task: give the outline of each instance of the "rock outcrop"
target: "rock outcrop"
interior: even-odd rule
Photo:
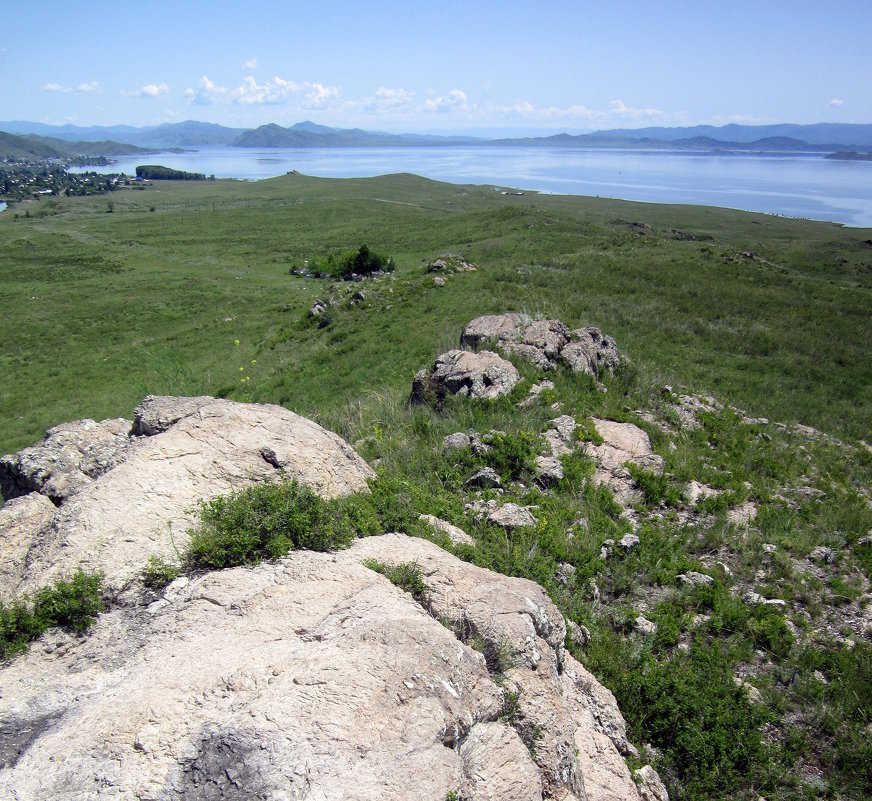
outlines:
[[[279,406],[246,404],[211,398],[171,398],[151,396],[136,409],[132,426],[128,421],[81,422],[51,429],[43,442],[3,460],[16,469],[16,488],[28,480],[41,492],[60,504],[48,523],[45,504],[35,500],[1,512],[0,521],[4,553],[0,601],[36,589],[77,566],[103,572],[108,585],[116,588],[138,575],[151,555],[172,561],[186,543],[187,532],[193,521],[188,513],[200,500],[235,491],[262,480],[295,479],[327,497],[365,490],[372,471],[343,440],[314,423]],[[14,558],[6,559],[7,540],[14,540]]]
[[[648,435],[641,429],[633,424],[593,418],[594,425],[599,436],[603,441],[600,445],[590,442],[585,443],[585,452],[594,460],[596,467],[594,479],[598,484],[608,486],[621,506],[628,506],[641,500],[641,495],[625,465],[629,463],[651,472],[661,472],[663,468],[663,458],[653,452]]]
[[[186,511],[197,499],[281,476],[298,479],[325,497],[365,489],[370,469],[340,438],[282,408],[208,399],[149,398],[139,407],[121,460],[62,501],[60,508],[36,491],[13,500],[0,509],[0,548],[4,592],[14,595],[79,566],[103,570],[113,591],[111,604],[84,636],[53,628],[0,669],[0,796],[21,799],[385,799],[433,801],[454,793],[468,801],[556,798],[572,801],[641,800],[623,756],[634,752],[613,696],[564,650],[566,623],[542,588],[528,580],[503,576],[459,560],[429,541],[396,534],[364,538],[336,554],[296,551],[278,561],[178,578],[161,591],[146,588],[136,577],[149,555],[162,555],[168,520],[181,538]],[[367,564],[415,564],[427,591],[413,598]]]
[[[484,399],[495,398],[509,393],[520,380],[519,372],[509,361],[490,351],[481,351],[477,353],[454,349],[438,356],[431,371],[421,370],[414,377],[411,398],[412,403],[442,398],[447,394]]]
[[[571,330],[559,320],[534,320],[527,315],[516,313],[498,315],[487,315],[476,318],[466,325],[461,336],[461,347],[478,348],[489,344],[497,347],[504,352],[523,356],[544,370],[554,369],[558,364],[564,364],[573,371],[597,376],[605,372],[613,372],[620,362],[620,356],[615,341],[594,327]]]
[[[640,799],[621,753],[630,751],[614,697],[563,650],[564,621],[541,589],[529,581],[501,576],[457,560],[431,543],[397,534],[360,540],[349,550],[333,554],[297,552],[278,562],[178,579],[147,606],[131,591],[81,639],[53,631],[0,671],[0,719],[4,734],[0,784],[20,798],[268,798],[441,799],[452,791],[469,800],[492,799]],[[425,607],[362,564],[367,559],[418,564],[428,589]],[[503,687],[494,682],[494,670],[500,670]],[[481,642],[484,654],[469,646]]]

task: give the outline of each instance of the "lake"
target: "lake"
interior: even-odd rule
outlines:
[[[652,150],[468,146],[456,147],[256,149],[225,146],[205,148],[194,152],[118,158],[111,166],[78,168],[71,171],[122,172],[133,175],[138,164],[155,163],[174,168],[224,178],[255,180],[277,176],[292,170],[320,177],[358,177],[407,172],[446,182],[480,184],[566,194],[596,196],[657,203],[701,204],[842,223],[851,226],[872,227],[872,162],[832,161],[817,153],[711,153]]]

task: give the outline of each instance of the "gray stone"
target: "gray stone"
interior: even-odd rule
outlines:
[[[78,568],[104,572],[107,587],[117,589],[138,576],[151,555],[173,562],[186,544],[194,520],[192,512],[200,500],[233,492],[263,481],[296,480],[327,498],[368,490],[367,479],[375,476],[367,464],[338,436],[280,406],[241,403],[207,397],[178,399],[149,397],[137,408],[134,428],[150,434],[132,438],[121,461],[64,501],[47,528],[34,527],[28,535],[18,535],[16,552],[26,551],[24,562],[5,580],[21,592],[31,592]],[[6,531],[0,528],[0,543],[6,540]]]
[[[622,549],[623,550],[628,553],[640,544],[640,540],[638,536],[634,534],[626,534],[620,539],[619,544]]]
[[[683,584],[690,587],[705,586],[712,584],[714,580],[711,576],[694,571],[688,571],[685,573],[677,575],[677,579]]]
[[[442,276],[434,276],[433,281],[434,286],[442,287],[446,285],[446,279]]]
[[[564,477],[564,473],[562,464],[558,458],[551,456],[540,456],[536,456],[537,471],[539,480],[543,485],[547,486],[559,483]]]
[[[500,487],[502,483],[499,474],[493,468],[485,467],[477,472],[465,482],[465,486],[472,486],[484,488],[493,488]]]
[[[490,351],[473,352],[457,350],[452,350],[442,354],[437,358],[431,371],[422,370],[414,377],[411,402],[425,402],[432,398],[437,400],[447,394],[458,395],[466,397],[492,399],[509,393],[520,380],[519,372],[510,362]]]
[[[476,318],[468,323],[461,336],[461,346],[475,348],[491,343],[506,353],[518,354],[528,359],[541,369],[548,370],[556,368],[558,364],[565,364],[575,372],[584,372],[596,376],[606,372],[613,372],[620,362],[620,357],[614,340],[593,327],[571,330],[559,320],[533,320],[528,315],[517,313],[507,313],[499,315],[487,315]]]
[[[541,588],[526,580],[502,576],[456,559],[425,540],[394,534],[358,540],[351,548],[333,554],[296,551],[276,562],[213,572],[171,585],[150,607],[127,602],[100,616],[86,637],[69,637],[52,653],[37,647],[0,667],[0,752],[3,784],[22,798],[353,798],[362,801],[433,801],[453,792],[467,799],[641,799],[621,755],[632,752],[614,696],[563,649],[567,629],[559,612]],[[428,590],[428,613],[408,594],[362,564],[366,560],[418,564]],[[507,665],[498,687],[483,655],[458,638],[455,629],[501,649]],[[518,730],[498,721],[506,690],[518,693]],[[535,763],[520,736],[526,726],[538,732]]]
[[[624,465],[629,462],[641,468],[657,473],[662,472],[663,466],[663,458],[653,452],[648,435],[641,429],[633,424],[593,418],[593,422],[597,432],[603,441],[599,446],[590,441],[584,444],[585,453],[594,460],[596,466],[594,481],[609,488],[618,503],[626,507],[641,501],[641,496]]]
[[[820,561],[824,562],[827,564],[832,564],[835,558],[835,553],[832,548],[825,546],[818,546],[809,553],[806,558],[811,562]]]
[[[654,769],[650,765],[646,765],[634,771],[633,775],[637,782],[640,801],[669,801],[669,795],[661,779]]]
[[[558,565],[555,577],[558,582],[565,586],[569,585],[575,581],[576,573],[577,572],[575,566],[569,563],[560,563]]]
[[[454,545],[462,545],[475,546],[475,540],[462,529],[450,523],[432,515],[420,514],[419,519],[442,533],[446,534]]]
[[[119,418],[98,422],[88,419],[59,425],[49,429],[42,441],[15,454],[3,456],[0,460],[0,487],[4,500],[35,492],[45,495],[58,505],[93,483],[96,478],[124,460],[130,441],[131,421]]]
[[[568,635],[573,644],[579,647],[583,647],[589,643],[591,638],[590,632],[587,627],[581,624],[577,624],[571,620],[567,620],[567,627]]]
[[[644,636],[651,636],[655,634],[657,630],[656,624],[643,616],[639,614],[634,621],[634,630],[638,633]]]
[[[606,373],[613,373],[620,363],[620,356],[615,340],[611,337],[603,334],[598,328],[591,327],[574,330],[570,333],[571,340],[560,350],[560,358],[575,373],[585,373],[596,376]]]
[[[535,526],[536,522],[528,507],[524,507],[511,503],[506,503],[489,512],[487,515],[486,520],[489,524],[509,529]]]
[[[446,436],[443,440],[442,453],[449,453],[456,450],[463,450],[470,446],[471,442],[470,436],[462,432],[456,432]]]

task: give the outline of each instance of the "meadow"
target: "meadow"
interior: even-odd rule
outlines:
[[[0,214],[3,277],[0,306],[5,324],[0,448],[8,452],[36,441],[47,427],[69,419],[126,416],[145,394],[205,394],[286,405],[342,434],[378,471],[370,493],[326,510],[306,501],[325,533],[401,531],[438,539],[417,517],[435,514],[473,535],[475,547],[443,545],[479,565],[540,581],[568,620],[589,633],[567,645],[616,695],[641,758],[657,766],[674,799],[864,799],[872,794],[872,647],[864,635],[872,567],[871,451],[872,391],[872,230],[701,207],[663,206],[563,196],[503,195],[488,187],[441,184],[408,175],[338,181],[291,175],[262,182],[159,183],[95,198],[52,198]],[[518,407],[537,374],[529,363],[515,361],[525,380],[511,397],[488,403],[449,398],[441,408],[407,405],[413,374],[458,342],[463,325],[475,316],[509,310],[560,319],[573,327],[595,325],[616,339],[626,364],[602,383],[558,369],[538,402]],[[592,439],[591,415],[644,426],[666,466],[663,475],[635,473],[644,497],[637,507],[639,546],[625,553],[604,547],[632,530],[609,493],[589,481],[594,464],[579,451],[563,458],[564,480],[543,488],[532,464],[557,403],[580,424],[579,439]],[[281,485],[206,505],[189,562],[221,568],[240,520],[286,503]],[[465,480],[486,463],[503,476],[502,500],[536,507],[536,526],[505,531],[479,521],[466,504],[481,497]],[[393,260],[394,272],[359,283],[293,274],[364,244]],[[700,414],[696,429],[679,425],[672,405],[681,391],[714,395],[724,407]],[[256,527],[242,562],[278,556],[294,544]],[[492,439],[491,452],[444,453],[444,436],[471,429]],[[426,265],[442,252],[461,253],[479,269],[434,280]],[[728,506],[753,503],[758,516],[750,528],[729,521]],[[157,585],[189,568],[154,564],[143,581]],[[685,494],[695,478],[722,494],[690,504]],[[710,583],[691,587],[680,578],[690,570],[707,575]],[[745,603],[747,591],[784,604]],[[646,634],[635,623],[641,613],[657,628]],[[318,317],[308,313],[317,299],[326,305]],[[427,594],[416,574],[413,592]]]
[[[47,427],[68,419],[125,415],[145,393],[210,394],[277,402],[327,421],[366,394],[406,389],[412,373],[457,339],[461,325],[476,315],[514,309],[602,328],[650,379],[715,394],[759,414],[857,437],[870,437],[870,286],[872,278],[872,231],[702,207],[652,205],[564,196],[504,196],[488,187],[441,184],[407,175],[339,181],[291,175],[260,182],[159,183],[94,198],[51,198],[34,205],[19,204],[0,215],[3,245],[0,306],[5,324],[0,450],[11,451],[38,439]],[[379,283],[376,295],[393,291],[396,298],[342,312],[341,324],[314,331],[304,321],[314,299],[341,298],[350,286],[289,276],[290,268],[363,244],[392,257],[397,268],[392,284]],[[424,277],[424,264],[446,250],[460,252],[480,266],[478,271],[440,288]]]

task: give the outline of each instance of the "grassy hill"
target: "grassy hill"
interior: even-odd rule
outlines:
[[[161,183],[100,198],[52,198],[0,215],[4,251],[0,312],[6,322],[0,394],[0,450],[13,451],[38,439],[47,427],[66,420],[126,415],[145,394],[207,394],[283,404],[340,432],[380,471],[371,500],[382,529],[421,532],[418,513],[436,514],[473,534],[477,546],[459,552],[479,564],[541,582],[569,620],[590,630],[590,642],[570,647],[617,694],[634,742],[661,771],[674,799],[866,799],[872,792],[872,647],[865,638],[872,560],[870,500],[872,423],[872,362],[869,358],[872,281],[872,231],[719,209],[530,194],[505,196],[489,187],[441,184],[408,175],[338,181],[288,175],[263,182]],[[413,374],[457,342],[463,325],[478,314],[519,311],[603,329],[631,363],[605,382],[605,394],[586,378],[555,371],[554,387],[535,404],[447,402],[441,410],[406,405]],[[566,479],[546,490],[535,484],[528,466],[557,403],[589,433],[590,416],[630,421],[645,428],[666,467],[662,477],[637,473],[645,498],[637,507],[639,547],[626,553],[602,549],[631,531],[611,499],[588,480],[593,466],[580,455],[565,459]],[[492,459],[506,475],[506,492],[491,497],[536,506],[537,526],[507,533],[479,522],[465,505],[479,496],[463,483],[482,456],[441,454],[445,434],[501,430]],[[361,284],[292,275],[361,244],[391,257],[396,271]],[[683,426],[671,406],[682,391],[713,395],[724,407],[701,412],[697,429]],[[436,254],[458,252],[479,266],[436,283],[425,268]],[[692,505],[685,498],[691,479],[719,488],[721,496]],[[753,504],[757,517],[750,526],[730,522],[728,506]],[[710,584],[687,587],[679,577],[691,570],[710,576]],[[741,599],[750,592],[784,605],[754,605]],[[658,627],[650,636],[636,630],[641,613]],[[529,365],[517,363],[528,384],[537,378]],[[316,300],[324,301],[326,314],[308,316]]]

